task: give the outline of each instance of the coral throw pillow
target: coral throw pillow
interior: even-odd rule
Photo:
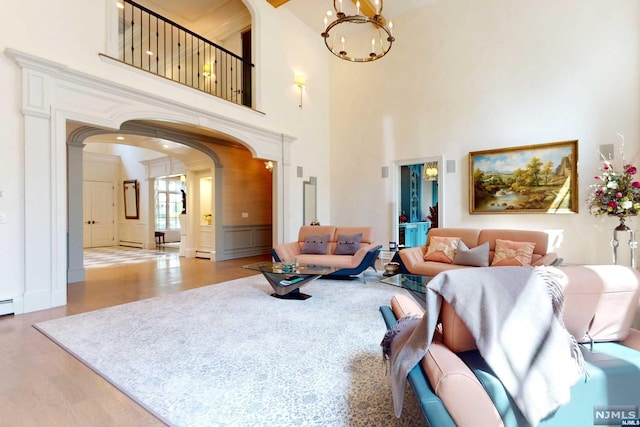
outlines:
[[[529,242],[518,242],[506,240],[496,239],[495,253],[491,266],[526,266],[531,264],[532,257],[535,246],[535,243]]]
[[[457,237],[447,237],[433,236],[430,241],[427,251],[424,257],[424,261],[433,261],[452,264],[460,239]]]

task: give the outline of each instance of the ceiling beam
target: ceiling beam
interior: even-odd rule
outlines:
[[[360,0],[360,4],[361,14],[372,17],[376,14],[376,9],[374,0]],[[267,0],[267,2],[276,8],[288,2],[290,0]],[[358,0],[352,0],[355,5]]]
[[[267,2],[273,6],[275,8],[276,8],[288,2],[290,0],[267,0]]]
[[[375,3],[374,0],[359,0],[360,2],[360,8],[361,14],[365,15],[366,16],[373,17],[376,13]],[[354,5],[358,0],[353,0]]]

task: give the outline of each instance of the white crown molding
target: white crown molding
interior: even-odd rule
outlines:
[[[120,156],[108,154],[91,152],[85,151],[83,154],[83,161],[88,161],[88,162],[108,164],[120,165],[121,161]]]
[[[292,136],[273,131],[210,111],[183,104],[179,102],[120,83],[74,70],[64,65],[7,47],[4,53],[18,64],[27,78],[23,83],[23,113],[45,118],[50,116],[50,79],[55,78],[58,88],[65,89],[77,96],[80,93],[102,98],[106,102],[105,111],[100,112],[105,116],[104,126],[118,129],[120,124],[130,119],[138,118],[139,113],[132,113],[134,117],[129,117],[125,114],[116,117],[108,110],[115,109],[121,110],[123,104],[143,104],[155,110],[162,109],[164,117],[177,121],[211,128],[244,142],[256,157],[277,160],[281,157],[280,147],[281,143],[291,143],[297,139]],[[182,84],[155,76],[160,83],[192,91],[194,96],[206,97],[209,102],[218,103],[226,109],[230,108],[252,116],[260,116],[264,113],[220,99],[194,89],[186,88]],[[148,73],[101,54],[100,57],[103,62],[120,67],[132,73]],[[82,120],[82,112],[78,111],[78,120]]]

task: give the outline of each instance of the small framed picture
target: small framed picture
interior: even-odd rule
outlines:
[[[397,245],[396,242],[389,242],[389,250],[394,251],[398,250],[397,249]]]

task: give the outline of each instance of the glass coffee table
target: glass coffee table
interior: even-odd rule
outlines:
[[[325,275],[335,272],[337,269],[333,267],[314,265],[296,265],[291,268],[286,268],[283,263],[263,262],[241,266],[243,268],[262,272],[274,291],[271,296],[282,299],[287,299],[304,300],[312,296],[300,292],[301,287]],[[301,280],[294,283],[282,283],[290,276],[298,276]]]
[[[409,290],[415,300],[424,308],[426,305],[426,287],[428,283],[433,277],[407,274],[397,274],[389,277],[384,277],[380,282],[390,285],[403,288]]]

